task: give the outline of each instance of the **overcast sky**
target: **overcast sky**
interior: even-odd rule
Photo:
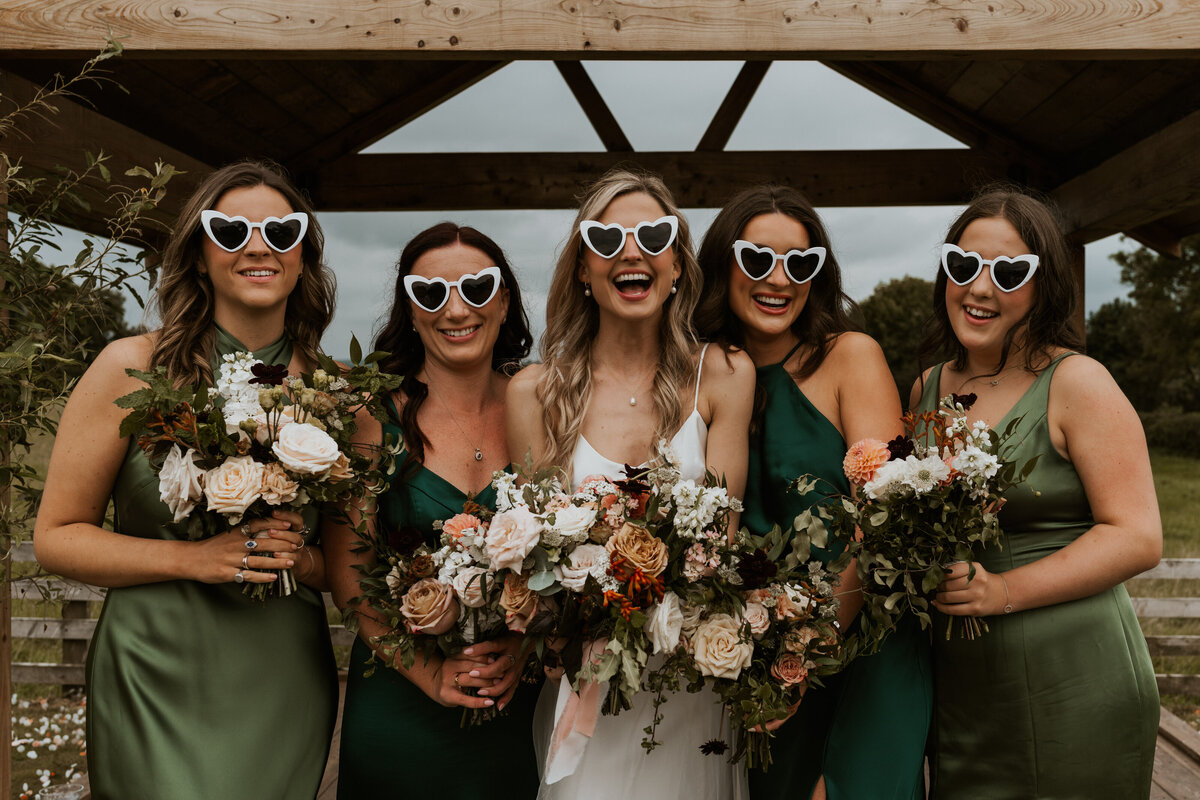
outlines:
[[[327,352],[344,356],[352,331],[366,345],[391,299],[394,263],[404,243],[419,231],[445,218],[476,227],[496,240],[505,250],[517,274],[536,334],[543,328],[545,296],[555,258],[573,218],[573,211],[521,211],[324,213],[319,217],[326,234],[326,258],[338,276],[338,312],[323,341]],[[368,152],[556,151],[600,151],[603,147],[551,61],[518,61],[506,67],[363,151]],[[960,148],[961,144],[817,62],[774,62],[726,147],[730,150]],[[657,62],[587,61],[584,66],[636,150],[693,150],[740,68],[740,62]],[[881,282],[906,275],[933,276],[943,235],[961,207],[819,208],[829,229],[849,294],[864,299]],[[1111,237],[1087,246],[1086,309],[1090,311],[1127,292],[1109,255],[1119,249],[1135,249],[1136,243]],[[697,244],[718,210],[685,209]],[[131,300],[127,305],[129,319],[142,321],[140,309]],[[63,245],[70,254],[74,238],[69,235]]]

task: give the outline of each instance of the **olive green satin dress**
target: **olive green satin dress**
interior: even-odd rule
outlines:
[[[109,589],[88,655],[88,765],[92,796],[98,800],[291,800],[314,797],[322,775],[336,711],[337,685],[335,667],[321,595],[302,584],[294,595],[260,602],[245,597],[239,584],[176,580]],[[150,539],[175,539],[179,536],[167,527],[172,515],[158,497],[158,480],[141,451],[131,443],[112,492],[117,532]],[[292,348],[285,338],[253,354],[265,363],[288,364]],[[220,355],[247,349],[218,328],[216,369]]]
[[[1068,800],[1132,800],[1149,797],[1159,716],[1159,699],[1149,653],[1124,586],[1119,585],[1095,595],[1070,602],[986,618],[990,631],[974,641],[934,636],[935,716],[930,752],[931,798],[987,800]],[[1035,455],[1041,456],[1028,482],[1012,489],[1000,517],[1004,547],[980,549],[974,557],[989,571],[1002,573],[1054,553],[1086,533],[1094,524],[1084,488],[1072,464],[1058,453],[1051,442],[1046,413],[1052,376],[1063,355],[1046,368],[995,429],[1003,430],[1012,418],[1020,418],[1013,449],[1004,457],[1023,463]],[[932,371],[922,396],[920,411],[936,408],[941,366]],[[935,630],[945,630],[946,617],[935,614]]]
[[[503,715],[478,725],[461,728],[463,708],[441,706],[400,673],[377,662],[372,676],[363,677],[371,650],[358,638],[352,649],[342,722],[338,796],[340,800],[371,800],[387,798],[436,798],[440,800],[492,800],[496,798],[534,798],[538,789],[538,774],[532,736],[532,715],[538,688],[521,684]],[[467,495],[423,465],[412,475],[396,479],[380,499],[380,512],[385,528],[416,527],[424,533],[431,547],[439,544],[432,523],[462,512]],[[494,506],[496,496],[490,485],[473,498],[481,505]],[[398,426],[387,424],[383,430],[398,440],[402,437]]]
[[[915,800],[923,797],[923,761],[931,710],[931,679],[928,637],[909,619],[888,638],[876,654],[853,661],[843,672],[822,679],[825,686],[807,691],[797,713],[781,727],[772,743],[773,764],[765,774],[756,769],[750,772],[750,795],[753,800],[809,798],[820,776],[824,774],[829,800]],[[841,466],[847,447],[837,428],[813,406],[781,364],[758,367],[756,379],[766,394],[766,407],[758,430],[752,438],[743,524],[760,534],[775,524],[790,526],[796,515],[823,499],[817,494],[801,496],[789,490],[790,481],[807,473],[824,479],[823,491],[849,494],[850,488]],[[831,550],[817,554],[828,561],[845,547],[831,542]]]

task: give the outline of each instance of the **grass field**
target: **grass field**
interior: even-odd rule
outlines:
[[[60,686],[19,685],[14,695],[14,738],[11,754],[14,772],[13,797],[28,799],[45,783],[63,783],[71,773],[84,767],[86,748],[83,729],[84,707],[82,698],[65,696]],[[1164,557],[1200,557],[1200,460],[1156,452],[1152,456],[1164,533]],[[1133,580],[1128,583],[1131,595],[1200,597],[1200,581],[1157,581]],[[57,641],[20,639],[13,640],[14,662],[60,662],[62,644]],[[1200,730],[1200,695],[1163,695],[1161,704]],[[1142,625],[1145,634],[1200,634],[1200,620],[1167,620],[1143,620]],[[1200,674],[1200,657],[1155,658],[1156,673]],[[15,601],[14,616],[59,616],[61,606],[55,602]],[[338,647],[337,654],[340,666],[346,666],[349,648]],[[17,564],[16,575],[27,574],[35,565]],[[329,610],[330,622],[338,620],[337,611]],[[99,604],[92,604],[93,615],[98,614]]]

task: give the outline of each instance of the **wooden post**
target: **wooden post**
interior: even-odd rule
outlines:
[[[11,626],[12,616],[11,593],[12,566],[11,539],[7,537],[1,543],[6,556],[3,560],[3,578],[0,582],[0,656],[0,743],[7,746],[5,750],[6,754],[0,761],[0,800],[8,800],[11,796],[12,772],[12,684],[11,680],[12,648]],[[7,185],[0,181],[0,257],[8,254],[7,207]],[[8,443],[0,433],[0,464],[7,463],[9,455]],[[10,501],[10,488],[7,482],[0,489],[0,506],[7,506]],[[8,326],[8,311],[0,308],[0,331]],[[0,156],[0,167],[7,166],[7,159]],[[0,294],[4,289],[4,280],[0,276]]]

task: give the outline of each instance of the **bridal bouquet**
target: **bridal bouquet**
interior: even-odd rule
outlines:
[[[840,510],[846,522],[862,531],[857,548],[858,567],[866,592],[866,612],[880,640],[903,613],[912,613],[926,629],[931,625],[930,598],[952,562],[973,560],[975,549],[1000,543],[999,513],[1007,490],[1025,480],[1035,467],[1036,458],[1019,467],[1001,456],[1020,419],[1014,420],[1000,434],[990,429],[983,420],[969,425],[965,415],[977,396],[952,394],[942,398],[936,411],[907,414],[904,419],[907,434],[886,443],[867,438],[852,445],[843,461],[846,475],[859,492],[856,499],[843,498]],[[970,640],[988,630],[985,620],[962,617],[961,634]],[[945,634],[952,636],[953,619]]]
[[[356,339],[351,344],[352,364],[347,370],[327,356],[318,355],[318,367],[310,374],[288,376],[286,366],[262,364],[245,352],[224,355],[216,387],[175,386],[162,366],[153,371],[126,371],[148,385],[116,400],[117,406],[131,410],[121,423],[121,436],[134,436],[158,476],[160,497],[185,537],[194,540],[218,534],[247,520],[265,517],[278,507],[295,510],[340,499],[362,499],[382,485],[379,459],[352,446],[356,413],[364,407],[382,421],[386,414],[379,399],[400,384],[399,378],[379,372],[376,363],[384,354],[372,353],[364,359]],[[245,584],[244,593],[257,599],[291,594],[297,586],[290,570],[284,569],[273,584]]]

